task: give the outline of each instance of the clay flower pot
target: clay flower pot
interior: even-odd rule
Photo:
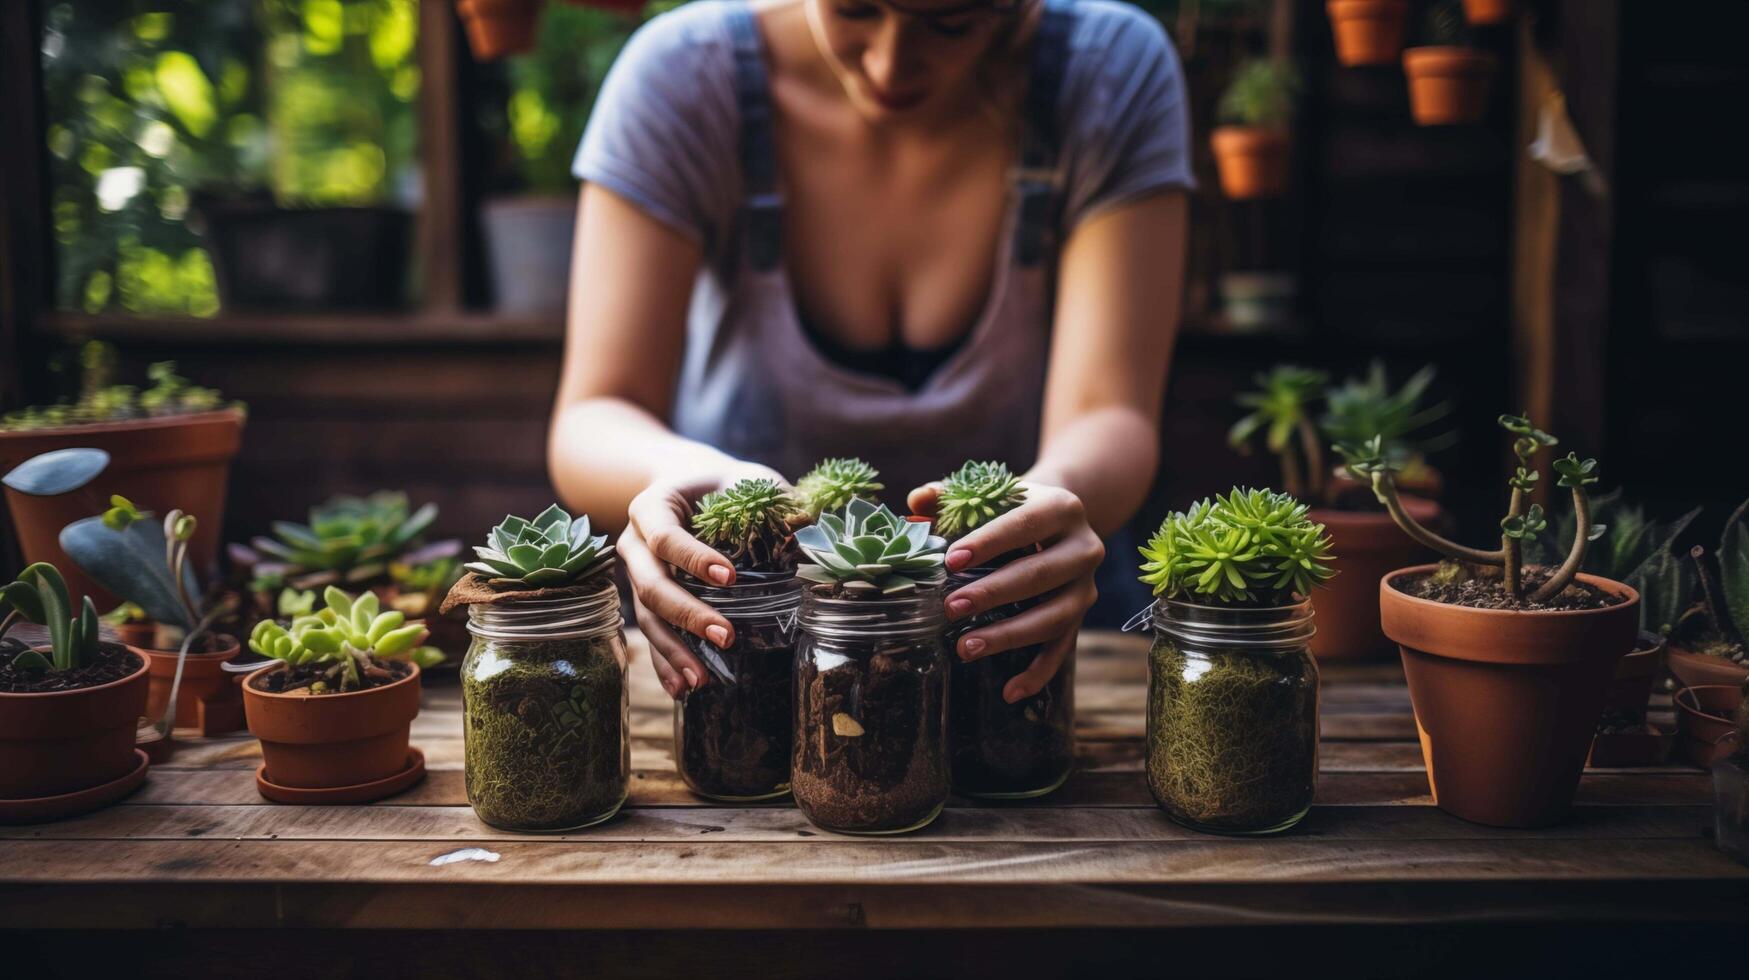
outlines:
[[[1634,650],[1619,661],[1605,697],[1605,710],[1620,712],[1636,718],[1644,718],[1653,685],[1662,666],[1666,640],[1660,634],[1640,631]]]
[[[1388,573],[1423,560],[1428,552],[1407,536],[1386,513],[1315,509],[1309,519],[1324,524],[1330,536],[1338,574],[1313,592],[1312,600],[1319,628],[1310,641],[1313,655],[1319,662],[1388,658],[1395,655],[1395,646],[1380,630],[1378,582]],[[1422,526],[1434,526],[1442,513],[1436,503],[1404,495],[1403,506]]]
[[[1469,124],[1479,122],[1485,113],[1490,81],[1495,69],[1495,59],[1491,53],[1471,48],[1451,46],[1414,47],[1403,53],[1403,62],[1409,85],[1411,112],[1415,122],[1423,126]]]
[[[535,44],[541,5],[540,0],[457,0],[457,11],[465,25],[470,47],[477,60],[487,61],[532,50]]]
[[[1463,5],[1466,20],[1469,24],[1477,26],[1489,26],[1503,24],[1511,19],[1513,12],[1513,0],[1464,0]]]
[[[222,411],[14,432],[0,432],[0,474],[40,454],[59,449],[86,447],[107,451],[111,461],[92,482],[74,492],[48,497],[32,496],[7,488],[5,493],[26,563],[47,562],[62,570],[71,595],[90,595],[101,610],[114,607],[120,601],[84,574],[59,545],[59,533],[67,524],[103,511],[111,494],[124,494],[140,508],[162,514],[179,507],[199,522],[190,546],[190,561],[202,574],[215,566],[230,465],[240,446],[245,416],[237,410]]]
[[[1211,141],[1223,194],[1235,200],[1275,197],[1285,194],[1288,183],[1289,139],[1286,131],[1266,127],[1230,125],[1218,127],[1212,132]]]
[[[236,637],[214,633],[209,652],[191,651],[185,661],[177,702],[175,721],[177,727],[195,727],[205,736],[241,730],[245,725],[241,688],[234,675],[224,670],[224,664],[239,654],[240,646]],[[178,651],[128,645],[148,661],[150,683],[145,715],[154,721],[160,720],[168,703],[177,665]]]
[[[148,666],[141,657],[138,669],[124,678],[94,687],[44,693],[0,693],[0,802],[59,796],[97,787],[126,777],[140,765],[135,749],[135,733],[147,699]]]
[[[1385,577],[1379,587],[1382,630],[1400,646],[1431,789],[1437,806],[1464,819],[1495,826],[1534,827],[1557,823],[1568,810],[1601,714],[1604,696],[1619,660],[1634,649],[1640,595],[1628,585],[1581,573],[1578,580],[1627,600],[1601,609],[1530,612],[1462,607],[1411,596],[1395,587],[1396,580],[1432,572],[1436,565],[1404,568]]]
[[[1707,769],[1736,750],[1739,739],[1733,717],[1742,699],[1742,688],[1721,685],[1703,685],[1679,689],[1675,697],[1679,746],[1688,763]]]
[[[1749,665],[1735,663],[1725,659],[1691,651],[1673,644],[1668,647],[1667,661],[1670,672],[1682,686],[1691,687],[1721,685],[1740,687],[1749,676]]]
[[[249,730],[261,740],[266,778],[276,785],[296,789],[341,789],[382,782],[410,767],[409,728],[420,707],[420,672],[416,664],[408,676],[380,687],[342,693],[312,695],[305,690],[272,694],[257,686],[268,676],[285,668],[276,663],[250,674],[242,687]]]
[[[1409,6],[1406,0],[1328,0],[1327,9],[1331,22],[1338,59],[1343,66],[1388,66],[1396,63],[1403,48],[1405,27]]]

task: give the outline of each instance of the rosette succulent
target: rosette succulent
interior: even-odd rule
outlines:
[[[947,540],[957,539],[984,523],[1020,506],[1025,500],[1026,490],[1004,463],[968,461],[959,469],[942,480],[942,488],[937,500],[937,518],[935,527]]]
[[[354,690],[364,686],[368,679],[386,679],[391,676],[380,663],[400,659],[428,668],[442,662],[445,656],[435,648],[422,645],[429,633],[421,620],[408,621],[401,611],[381,609],[376,594],[367,592],[356,598],[331,585],[324,590],[324,608],[294,618],[289,628],[272,619],[258,622],[249,639],[249,647],[258,654],[279,660],[299,671],[314,693]]]
[[[1185,511],[1169,514],[1141,552],[1143,559],[1141,581],[1152,586],[1156,596],[1225,605],[1268,606],[1291,602],[1293,595],[1308,596],[1312,588],[1332,577],[1330,543],[1322,525],[1308,519],[1308,506],[1287,495],[1270,489],[1234,489],[1226,496],[1202,500]]]
[[[840,514],[822,514],[817,523],[798,530],[796,540],[808,562],[798,566],[797,575],[814,583],[835,585],[854,592],[904,593],[942,576],[946,539],[931,534],[930,523],[906,521],[884,507],[858,498],[850,500]]]
[[[854,499],[870,500],[884,488],[875,469],[859,458],[828,458],[819,463],[797,482],[796,495],[810,518],[817,519],[824,513],[841,510]]]
[[[696,538],[725,555],[738,569],[768,572],[784,571],[794,566],[793,526],[802,522],[807,516],[794,496],[774,479],[743,479],[725,489],[708,494],[697,503],[691,523]]]
[[[439,553],[414,555],[423,533],[437,517],[438,507],[429,503],[413,511],[406,493],[380,490],[366,497],[339,495],[311,509],[308,524],[283,521],[272,524],[274,537],[256,537],[248,549],[232,548],[234,558],[251,568],[254,580],[250,591],[273,592],[284,586],[306,589],[333,584],[364,584],[387,576],[392,562],[422,563],[456,555],[461,548],[456,541],[431,546]]]
[[[498,589],[530,589],[559,587],[586,579],[607,568],[615,550],[605,534],[592,536],[588,515],[573,517],[556,503],[531,520],[509,515],[489,532],[488,545],[474,547],[479,560],[466,564],[466,569],[484,578],[488,586]]]

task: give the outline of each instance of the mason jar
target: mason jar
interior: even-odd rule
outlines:
[[[589,826],[613,817],[626,799],[630,773],[626,673],[628,659],[617,590],[609,580],[599,590],[584,596],[527,599],[469,606],[468,629],[473,638],[460,670],[464,712],[465,784],[469,802],[483,821],[501,829],[524,831],[564,831]]]
[[[1290,828],[1307,814],[1314,796],[1318,765],[1318,670],[1308,645],[1315,629],[1310,602],[1263,608],[1217,607],[1160,599],[1151,610],[1155,639],[1150,652],[1146,752],[1147,782],[1156,801],[1173,820],[1195,829],[1226,834],[1269,834]]]
[[[781,796],[789,791],[792,746],[795,651],[795,617],[801,594],[800,581],[791,573],[775,574],[738,571],[734,585],[713,586],[684,575],[679,580],[692,594],[721,613],[734,627],[734,643],[723,649],[689,632],[676,631],[709,673],[708,683],[676,701],[674,719],[677,768],[690,790],[711,799],[734,802],[761,800]]]
[[[792,794],[805,816],[822,829],[851,834],[894,834],[920,829],[938,816],[950,792],[947,717],[950,654],[945,644],[942,592],[938,583],[904,595],[828,596],[808,588],[799,607],[795,675],[794,751],[792,762]]]
[[[1034,798],[1054,791],[1066,781],[1074,762],[1073,662],[1067,662],[1039,692],[1010,705],[1002,695],[1009,681],[1029,667],[1046,645],[1036,644],[967,661],[951,656],[949,727],[954,790],[966,796],[993,799]],[[964,634],[1015,616],[1037,603],[1029,601],[1001,606],[950,624],[945,637],[950,654]],[[948,593],[980,580],[996,569],[979,567],[952,574],[948,579]]]

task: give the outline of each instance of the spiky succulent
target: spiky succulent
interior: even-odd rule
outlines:
[[[590,520],[586,514],[574,518],[556,503],[531,520],[509,515],[489,532],[488,545],[474,549],[479,560],[466,565],[467,570],[485,578],[489,586],[499,589],[522,589],[559,587],[584,580],[607,568],[615,550],[604,535],[591,536]]]
[[[697,539],[725,554],[739,570],[769,572],[785,571],[795,564],[795,550],[792,546],[792,526],[807,517],[799,503],[787,489],[773,479],[743,479],[725,489],[708,494],[697,503],[691,523]]]
[[[401,611],[381,609],[377,595],[367,592],[356,598],[331,585],[323,591],[324,608],[294,618],[288,628],[273,620],[261,620],[250,634],[249,647],[257,653],[285,662],[290,668],[313,667],[312,690],[353,690],[362,686],[364,679],[383,669],[373,661],[406,660],[428,668],[444,661],[444,656],[437,648],[421,645],[430,634],[421,620],[408,621]]]
[[[829,458],[823,460],[797,482],[796,495],[810,518],[817,520],[822,514],[843,509],[853,499],[871,500],[885,487],[879,480],[879,473],[870,465],[859,458]]]
[[[420,537],[436,518],[439,508],[429,503],[413,511],[406,493],[380,490],[366,497],[339,495],[311,509],[308,524],[283,521],[272,523],[274,537],[257,537],[250,543],[259,563],[249,562],[254,579],[252,591],[273,592],[284,586],[305,589],[334,584],[363,584],[385,577],[392,561],[402,559],[418,545]],[[426,561],[459,553],[459,544],[446,542],[445,554],[421,556]],[[246,562],[250,556],[242,549],[233,549],[234,556]]]
[[[1169,515],[1146,546],[1139,549],[1144,559],[1141,578],[1158,596],[1219,604],[1269,606],[1290,601],[1293,595],[1308,596],[1312,588],[1335,575],[1329,566],[1331,542],[1322,525],[1308,519],[1308,507],[1290,496],[1265,489],[1234,489],[1225,497],[1216,496]]]
[[[1025,500],[1026,490],[1004,463],[967,461],[961,468],[943,479],[937,502],[936,530],[949,540],[957,539],[984,523],[1020,506]]]
[[[797,568],[797,575],[815,583],[837,585],[854,592],[906,593],[942,577],[946,540],[932,534],[929,522],[903,520],[886,507],[857,498],[849,501],[841,513],[820,515],[818,523],[799,529],[795,538],[808,561]]]

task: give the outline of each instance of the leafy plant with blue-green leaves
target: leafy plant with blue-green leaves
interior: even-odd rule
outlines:
[[[531,520],[509,515],[489,532],[487,544],[473,548],[478,560],[466,564],[466,569],[484,578],[487,585],[498,590],[554,588],[579,583],[608,570],[616,548],[607,543],[607,535],[592,535],[588,515],[574,517],[555,503]]]
[[[355,597],[331,585],[324,590],[322,608],[295,617],[288,627],[274,620],[263,620],[252,630],[248,646],[256,653],[284,662],[292,673],[284,689],[308,687],[316,694],[359,690],[373,680],[392,680],[396,675],[383,666],[384,662],[400,660],[428,667],[441,663],[445,657],[438,649],[423,645],[429,633],[422,620],[410,620],[398,610],[382,610],[376,594],[367,592]]]
[[[796,540],[806,560],[796,569],[799,577],[818,584],[839,587],[850,593],[902,594],[916,591],[920,586],[941,581],[947,540],[932,534],[930,522],[906,521],[885,506],[853,497],[839,513],[822,514],[816,523],[796,531]]]
[[[77,669],[94,661],[98,651],[100,625],[95,607],[89,596],[83,597],[79,606],[75,607],[62,576],[52,564],[36,563],[24,569],[15,581],[0,587],[0,639],[4,638],[14,625],[21,620],[45,626],[50,638],[48,657],[35,648],[18,652],[11,662],[15,669],[68,671]]]
[[[1201,500],[1184,511],[1169,514],[1140,552],[1143,558],[1141,579],[1159,597],[1216,605],[1265,606],[1280,605],[1310,595],[1312,589],[1333,576],[1331,542],[1323,525],[1309,519],[1309,507],[1290,495],[1267,489],[1233,489],[1229,494]]]
[[[1591,498],[1592,520],[1606,529],[1592,544],[1581,566],[1581,571],[1628,584],[1640,593],[1641,629],[1669,636],[1692,603],[1698,579],[1692,563],[1674,552],[1671,546],[1701,512],[1699,506],[1666,523],[1647,518],[1643,507],[1625,501],[1620,488]],[[1559,542],[1571,540],[1576,532],[1574,511],[1564,508],[1548,522],[1547,531],[1524,541],[1525,562],[1552,566],[1560,561]]]

